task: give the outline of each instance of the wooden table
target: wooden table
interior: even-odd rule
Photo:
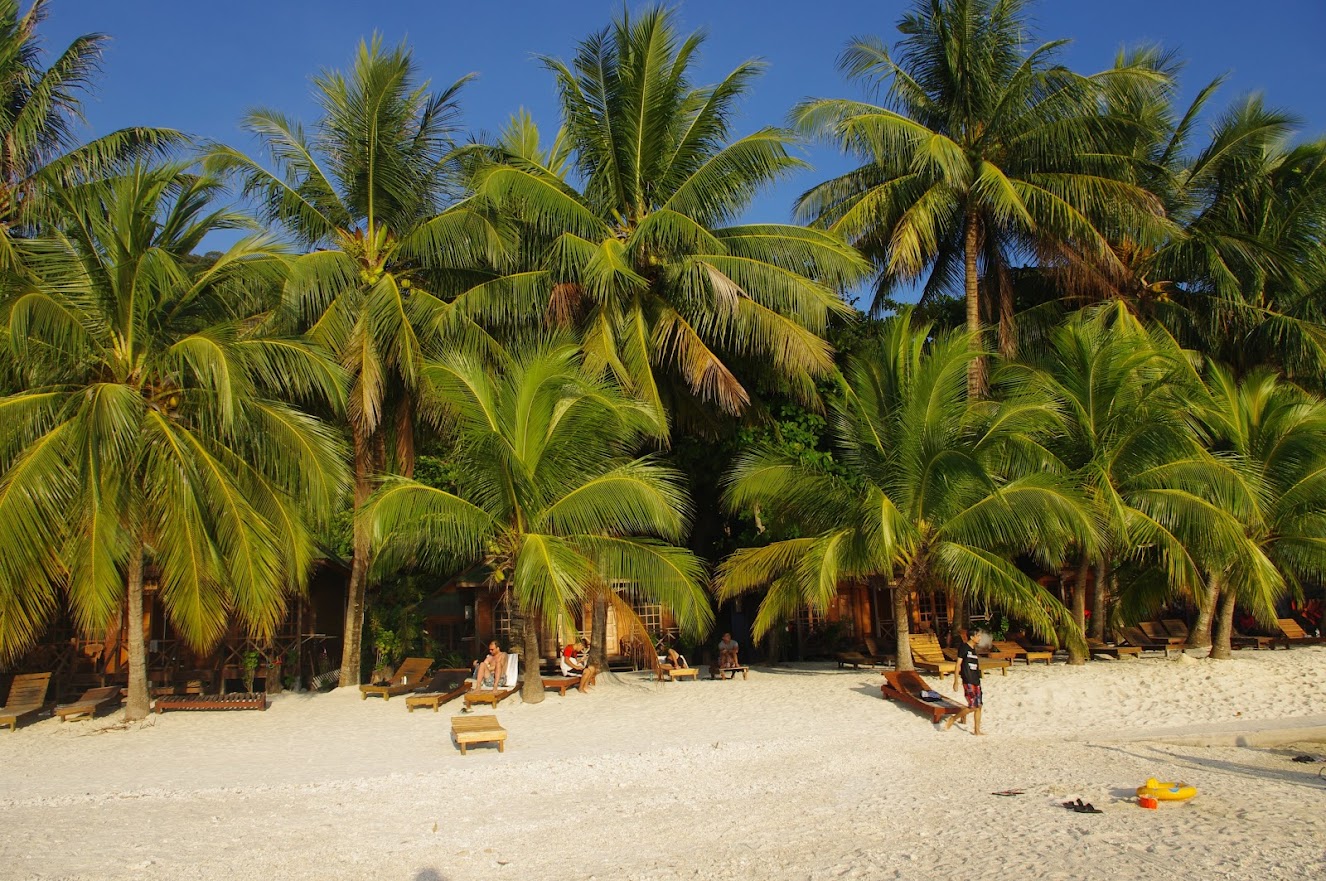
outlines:
[[[500,752],[504,752],[507,733],[500,725],[496,717],[491,715],[481,715],[479,716],[454,716],[451,721],[452,735],[462,755],[466,755],[467,746],[478,743],[496,743]]]

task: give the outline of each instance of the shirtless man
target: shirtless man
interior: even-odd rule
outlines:
[[[496,641],[491,641],[488,646],[488,653],[481,661],[477,662],[475,670],[476,687],[480,689],[487,687],[492,690],[497,690],[507,669],[507,655],[502,652]]]

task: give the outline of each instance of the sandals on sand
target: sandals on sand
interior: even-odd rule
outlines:
[[[1075,801],[1063,802],[1063,807],[1078,813],[1098,814],[1105,813],[1101,810],[1096,808],[1090,803],[1084,803],[1080,797]]]

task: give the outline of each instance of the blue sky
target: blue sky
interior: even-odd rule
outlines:
[[[561,2],[400,0],[372,3],[331,0],[228,0],[222,4],[189,0],[54,0],[44,31],[49,49],[61,48],[76,34],[99,30],[112,36],[98,93],[86,106],[90,136],[132,124],[169,126],[248,149],[252,146],[237,125],[246,108],[264,104],[312,121],[311,76],[322,68],[348,66],[358,40],[378,30],[389,41],[409,40],[424,75],[440,86],[473,71],[479,78],[462,93],[467,125],[492,132],[522,105],[548,130],[556,126],[553,81],[535,59],[540,54],[570,57],[578,40],[605,25],[622,4],[605,0],[565,0]],[[1041,38],[1072,38],[1063,56],[1074,69],[1089,73],[1109,65],[1120,46],[1154,41],[1179,49],[1188,62],[1183,85],[1187,97],[1219,73],[1231,74],[1213,106],[1219,108],[1238,95],[1261,90],[1271,104],[1292,110],[1304,120],[1304,137],[1326,136],[1326,52],[1326,2],[1318,0],[1044,0],[1033,9]],[[783,122],[790,106],[804,97],[856,95],[833,67],[838,53],[850,36],[877,34],[892,42],[902,0],[694,0],[678,3],[684,28],[709,32],[699,74],[708,83],[742,60],[761,57],[770,65],[743,108],[740,131]],[[807,148],[805,156],[815,167],[758,198],[750,216],[774,222],[789,219],[794,197],[818,179],[846,168],[845,161],[825,148]]]

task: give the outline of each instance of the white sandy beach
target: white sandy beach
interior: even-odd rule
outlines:
[[[1326,878],[1326,765],[1291,763],[1296,752],[1325,752],[1326,708],[1326,647],[1237,654],[1230,662],[1152,659],[1016,669],[986,678],[986,738],[936,730],[918,714],[879,698],[879,673],[812,665],[753,670],[749,681],[653,683],[637,673],[531,707],[510,698],[496,714],[510,733],[506,754],[480,747],[462,758],[449,739],[449,720],[461,704],[408,715],[402,699],[360,701],[357,691],[277,696],[266,713],[172,713],[125,731],[113,716],[82,723],[37,722],[0,738],[0,879],[402,879],[406,881],[490,881],[494,879],[984,879],[1153,877],[1283,879]],[[1131,803],[1132,789],[1149,777],[1186,780],[1201,789],[1194,801],[1144,811]],[[1059,803],[1078,796],[1104,809],[1100,816],[1066,812]],[[997,798],[991,792],[1015,788],[1025,795]]]

